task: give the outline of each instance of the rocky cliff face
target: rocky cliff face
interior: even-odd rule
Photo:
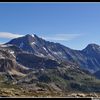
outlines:
[[[8,74],[13,75],[23,76],[26,72],[27,73],[29,69],[24,66],[20,64],[16,61],[16,56],[14,51],[10,49],[7,48],[11,47],[6,45],[1,45],[0,48],[0,72],[10,73]]]

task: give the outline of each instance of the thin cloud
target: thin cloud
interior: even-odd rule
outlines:
[[[82,34],[56,34],[52,35],[46,35],[48,36],[44,35],[46,36],[41,36],[43,39],[53,41],[68,41],[76,38],[80,36]],[[7,32],[6,32],[0,32],[0,38],[9,39],[10,39],[21,37],[25,35],[16,34]]]
[[[45,39],[47,40],[58,41],[68,41],[76,38],[80,36],[82,34],[53,34],[55,35],[43,36],[41,37]]]
[[[24,35],[10,33],[8,32],[0,32],[0,38],[10,39],[17,38],[22,36]]]

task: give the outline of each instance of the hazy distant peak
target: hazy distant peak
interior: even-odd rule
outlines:
[[[85,49],[93,49],[100,48],[100,46],[94,43],[91,43],[90,45],[89,43]]]

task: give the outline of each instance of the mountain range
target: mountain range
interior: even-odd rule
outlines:
[[[1,86],[5,86],[3,85],[6,84],[7,89],[9,85],[12,85],[14,90],[20,90],[24,96],[29,95],[34,96],[32,95],[38,96],[42,95],[43,96],[49,96],[47,95],[55,96],[60,95],[64,96],[68,96],[68,92],[72,93],[73,92],[80,92],[78,91],[90,93],[93,92],[100,92],[100,82],[99,78],[100,78],[99,74],[100,70],[100,46],[96,44],[88,44],[87,47],[82,50],[74,50],[59,43],[50,42],[43,39],[34,34],[33,35],[27,34],[25,36],[13,39],[10,41],[4,44],[0,45],[0,82]],[[16,94],[12,95],[16,96]],[[17,94],[20,95],[18,92]],[[1,88],[0,91],[2,90]],[[34,93],[32,92],[35,91]],[[39,93],[36,92],[38,91]]]
[[[99,70],[100,70],[100,46],[96,44],[90,44],[85,48],[82,50],[74,50],[65,46],[61,45],[62,44],[50,42],[38,37],[39,36],[33,35],[29,35],[29,34],[27,35],[26,36],[14,39],[7,43],[5,44],[11,44],[17,46],[24,51],[28,52],[40,57],[43,57],[58,61],[59,62],[64,62],[68,61],[71,62],[76,63],[81,67],[79,68],[85,69],[89,71],[94,73],[95,72]]]

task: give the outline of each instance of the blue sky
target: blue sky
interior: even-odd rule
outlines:
[[[8,41],[13,38],[27,34],[31,34],[34,33],[39,36],[42,37],[47,40],[51,41],[58,42],[67,46],[73,49],[77,49],[79,50],[85,48],[88,44],[93,43],[99,44],[100,46],[100,3],[63,3],[57,2],[59,3],[0,3],[0,43],[3,43]]]

